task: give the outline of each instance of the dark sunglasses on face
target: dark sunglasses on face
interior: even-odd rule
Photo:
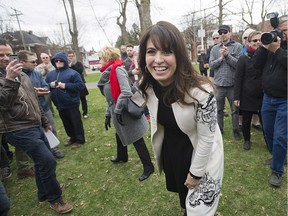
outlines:
[[[24,61],[26,62],[34,64],[37,62],[35,61]]]
[[[226,30],[220,30],[222,31],[218,31],[219,35],[226,34],[229,32]]]
[[[251,41],[255,43],[259,41],[260,42],[262,40],[258,39],[254,39]]]
[[[55,63],[59,62],[63,63],[65,61],[58,59],[54,61]]]
[[[220,38],[218,37],[214,37],[213,40],[218,39]]]

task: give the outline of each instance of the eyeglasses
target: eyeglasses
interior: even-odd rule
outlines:
[[[35,61],[23,61],[26,62],[34,64],[37,62]]]
[[[53,62],[57,63],[58,62],[63,63],[65,61],[58,59]]]
[[[226,30],[221,30],[217,32],[220,34],[218,35],[226,34],[229,32]]]
[[[218,39],[220,38],[218,37],[214,37],[213,40]]]
[[[245,40],[247,40],[248,37],[247,36],[242,38]]]
[[[259,41],[260,42],[262,40],[258,39],[254,39],[251,41],[255,43]]]

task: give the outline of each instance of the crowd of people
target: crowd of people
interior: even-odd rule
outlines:
[[[217,31],[212,34],[213,46],[206,50],[202,49],[197,61],[199,65],[199,72],[193,67],[181,33],[172,23],[160,21],[146,29],[139,41],[139,46],[129,45],[120,48],[104,47],[99,51],[101,76],[97,86],[108,103],[103,113],[105,130],[111,128],[111,119],[115,130],[116,155],[110,159],[113,164],[128,162],[128,145],[133,144],[143,166],[143,171],[138,180],[145,181],[155,170],[143,136],[148,132],[150,122],[152,147],[159,173],[164,172],[167,190],[178,194],[180,207],[184,209],[184,215],[211,216],[215,215],[220,199],[224,169],[223,134],[228,132],[224,127],[225,105],[226,99],[230,105],[233,137],[238,141],[244,137],[243,148],[248,151],[252,146],[251,137],[251,125],[262,131],[268,149],[273,157],[263,162],[271,167],[270,185],[277,187],[281,185],[284,166],[287,161],[287,19],[279,22],[279,28],[282,34],[269,44],[261,44],[262,32],[247,28],[242,37],[242,44],[234,41],[231,27],[227,25],[220,25]],[[13,153],[9,149],[8,143],[14,146],[18,169],[30,170],[23,177],[35,176],[38,202],[48,201],[52,209],[61,214],[70,212],[74,206],[62,198],[62,190],[65,185],[59,183],[56,177],[56,159],[62,159],[64,155],[57,146],[51,148],[44,133],[50,130],[57,137],[57,131],[53,117],[54,110],[52,104],[56,107],[69,140],[63,145],[74,149],[82,147],[86,141],[82,119],[88,119],[88,106],[86,98],[89,93],[85,85],[84,65],[76,59],[74,52],[59,52],[52,56],[44,53],[40,56],[42,63],[37,66],[35,54],[24,50],[18,52],[18,61],[9,58],[13,53],[12,46],[6,41],[0,38],[0,120],[1,152],[0,165],[2,178],[10,178],[11,172],[9,164],[13,158]],[[128,103],[136,92],[141,92],[143,103],[143,111],[139,118],[132,115],[128,108]],[[8,215],[10,201],[0,180],[0,215]],[[80,102],[82,106],[82,114],[79,110]]]

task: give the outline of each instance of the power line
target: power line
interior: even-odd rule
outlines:
[[[10,9],[14,10],[14,14],[11,14],[11,16],[15,16],[16,17],[20,32],[20,34],[22,42],[24,49],[25,50],[26,50],[26,46],[22,30],[21,31],[21,27],[18,16],[20,15],[24,15],[21,13],[22,12],[15,9],[16,8],[12,8]]]

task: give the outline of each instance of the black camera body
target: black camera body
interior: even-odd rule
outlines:
[[[267,13],[267,18],[270,19],[270,23],[273,28],[274,28],[271,32],[267,33],[263,33],[261,37],[261,40],[262,44],[266,45],[271,43],[273,42],[277,42],[277,36],[281,38],[282,41],[283,34],[282,31],[278,28],[279,24],[278,12]]]

